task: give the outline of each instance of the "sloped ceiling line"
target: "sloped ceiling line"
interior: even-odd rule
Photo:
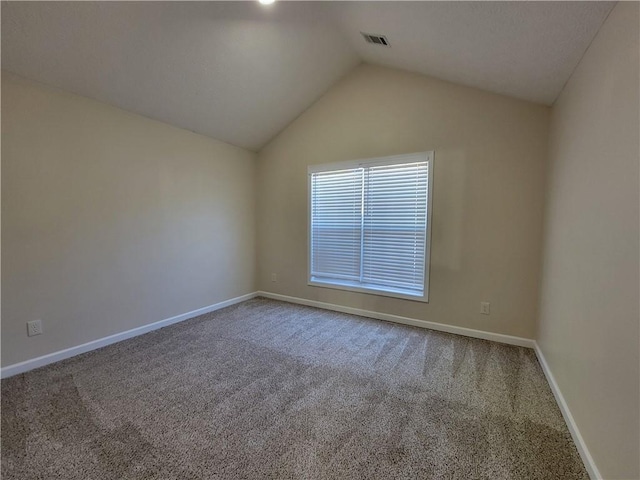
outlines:
[[[2,2],[2,67],[13,73],[257,152],[344,75],[362,61],[412,71],[538,103],[551,104],[614,3],[608,2],[280,2],[265,8],[255,2]],[[391,49],[366,43],[360,31],[387,35]]]

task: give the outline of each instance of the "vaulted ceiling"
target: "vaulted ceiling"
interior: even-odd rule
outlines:
[[[247,2],[2,2],[2,68],[25,77],[252,150],[259,150],[339,79],[362,61],[418,72],[446,80],[544,104],[552,104],[614,4],[608,2],[281,2],[268,6]],[[360,32],[386,35],[390,48],[366,43]]]

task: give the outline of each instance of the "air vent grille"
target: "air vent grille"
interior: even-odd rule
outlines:
[[[367,42],[368,43],[379,45],[383,46],[390,47],[390,44],[387,38],[383,35],[371,34],[363,32],[361,32],[362,35]]]

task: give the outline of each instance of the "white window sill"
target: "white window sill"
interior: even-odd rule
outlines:
[[[363,287],[348,281],[332,280],[326,280],[319,278],[313,277],[306,283],[310,286],[348,291],[373,295],[389,297],[426,303],[428,303],[428,294],[421,295],[415,294],[409,294],[399,290],[394,290],[393,287],[377,287],[373,286],[369,287]]]

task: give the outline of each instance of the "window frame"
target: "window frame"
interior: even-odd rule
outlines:
[[[416,153],[330,163],[323,164],[309,165],[307,169],[307,286],[340,290],[421,302],[429,304],[429,288],[431,261],[431,246],[433,199],[433,180],[434,150]],[[424,288],[422,296],[415,295],[399,292],[394,292],[392,287],[386,287],[386,289],[370,288],[354,285],[349,281],[342,282],[338,280],[325,281],[314,279],[311,274],[312,270],[312,174],[316,173],[365,167],[394,165],[419,162],[427,162],[428,166],[427,191],[427,211],[425,241],[425,249]]]

